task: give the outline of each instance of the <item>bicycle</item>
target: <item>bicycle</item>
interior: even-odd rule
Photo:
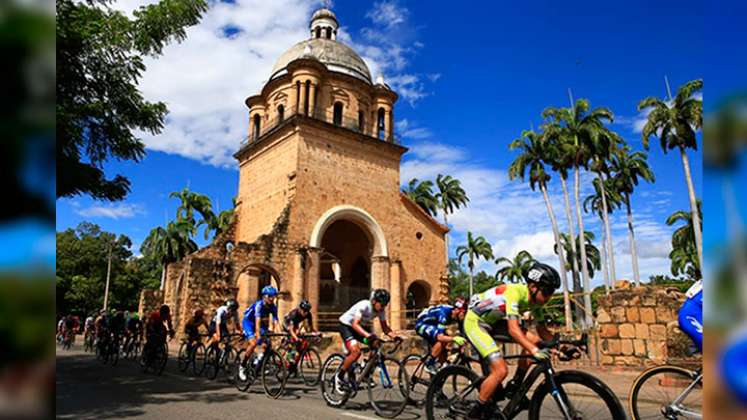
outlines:
[[[122,352],[124,358],[128,360],[136,360],[140,353],[142,349],[142,342],[139,336],[138,337],[129,339],[123,347]]]
[[[193,374],[198,376],[202,374],[205,368],[206,352],[205,345],[201,342],[201,337],[205,337],[210,336],[207,334],[198,334],[198,341],[190,344],[189,342],[185,341],[181,344],[178,354],[178,367],[181,372],[186,372],[191,364]]]
[[[430,347],[429,345],[426,354],[422,355],[415,353],[409,354],[402,359],[402,367],[401,374],[408,374],[408,379],[407,396],[412,404],[416,405],[420,405],[424,402],[427,389],[434,375],[428,372],[425,367],[433,358],[430,352]],[[473,364],[480,364],[480,358],[471,354],[465,342],[465,345],[459,346],[453,345],[446,349],[447,352],[446,365],[456,365],[469,367]]]
[[[318,334],[307,334],[305,335],[297,335],[301,342],[297,343],[290,342],[290,337],[286,337],[281,346],[281,352],[283,357],[286,362],[286,366],[289,372],[289,376],[299,375],[306,386],[316,386],[319,382],[321,370],[321,357],[316,349],[311,345],[317,343],[322,337]]]
[[[160,346],[155,344],[151,341],[154,339],[148,339],[145,344],[141,355],[140,364],[144,373],[147,373],[150,369],[158,375],[161,375],[165,368],[168,358],[168,346],[165,340]]]
[[[634,380],[628,400],[629,410],[634,420],[639,420],[645,418],[653,418],[673,420],[680,419],[702,419],[702,368],[692,370],[672,365],[663,365],[650,368],[643,372]]]
[[[74,341],[75,333],[71,331],[67,331],[66,333],[65,331],[62,341],[62,349],[65,350],[70,350]]]
[[[585,372],[573,370],[555,371],[550,360],[539,362],[535,362],[516,390],[508,395],[496,395],[504,393],[494,393],[489,403],[495,407],[492,418],[501,420],[514,418],[523,410],[528,409],[528,419],[533,420],[552,418],[574,419],[601,419],[626,420],[626,414],[621,404],[611,389],[599,379]],[[472,406],[476,401],[480,386],[485,377],[463,366],[452,365],[444,368],[437,373],[431,382],[426,395],[426,413],[428,420],[439,418],[466,419]],[[548,342],[542,342],[539,348],[554,349],[562,345],[569,345],[575,347],[568,350],[561,350],[560,360],[570,360],[581,356],[577,348],[585,350],[588,344],[588,337],[584,334],[580,340],[561,340],[557,334]],[[545,379],[535,389],[531,398],[527,398],[531,388],[542,375]],[[512,342],[511,337],[498,335],[493,337],[498,342]],[[534,359],[529,355],[504,356],[504,359]],[[496,404],[506,396],[508,402],[502,410]],[[482,366],[484,374],[490,369],[484,360]],[[590,401],[585,403],[587,396]]]
[[[94,352],[94,348],[95,338],[93,333],[91,332],[87,332],[84,337],[84,351],[87,352]]]
[[[213,381],[217,376],[222,369],[230,381],[233,376],[233,368],[237,361],[238,353],[231,343],[233,337],[243,337],[243,334],[237,333],[222,336],[219,343],[214,343],[207,348],[205,355],[204,371],[207,378]],[[220,347],[220,343],[223,343],[223,348]]]
[[[368,395],[369,401],[378,415],[386,418],[392,418],[401,414],[408,402],[407,393],[407,376],[399,373],[402,367],[400,361],[391,356],[399,347],[403,340],[399,338],[389,341],[376,340],[371,346],[361,349],[362,353],[367,356],[362,367],[357,361],[348,373],[348,377],[353,376],[350,389],[335,389],[335,378],[342,367],[345,355],[338,353],[330,355],[324,363],[320,380],[323,398],[327,404],[333,407],[342,407],[350,398],[354,398],[361,387],[365,385]],[[395,343],[392,348],[386,352],[381,350],[381,346],[390,344]]]
[[[243,360],[244,349],[240,350],[234,370],[234,377],[235,385],[239,391],[245,392],[256,380],[256,379],[261,376],[264,391],[267,396],[274,399],[278,399],[283,392],[288,378],[288,371],[286,362],[283,356],[275,350],[271,339],[278,337],[287,338],[288,333],[267,333],[262,336],[262,340],[266,342],[264,352],[258,355],[256,350],[248,360]]]

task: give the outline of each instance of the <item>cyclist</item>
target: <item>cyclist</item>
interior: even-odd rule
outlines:
[[[115,343],[120,344],[121,337],[125,334],[126,324],[126,319],[123,311],[119,310],[112,310],[112,316],[110,322],[110,331],[112,334]]]
[[[489,402],[494,393],[499,389],[508,372],[506,363],[492,334],[509,335],[523,348],[523,354],[531,354],[537,362],[550,359],[550,352],[545,349],[538,349],[537,344],[542,340],[552,340],[552,335],[544,324],[544,319],[540,309],[551,297],[554,292],[560,285],[559,273],[549,265],[536,262],[524,273],[526,284],[504,284],[472,296],[464,322],[464,330],[467,337],[478,351],[481,357],[489,362],[490,373],[481,384],[477,402],[470,411],[469,417],[479,419],[488,417],[491,408]],[[520,322],[522,313],[531,311],[537,324],[537,335],[524,329]],[[509,387],[516,389],[529,367],[530,359],[522,359],[517,368],[517,373]],[[498,396],[503,396],[505,391],[501,390]]]
[[[138,341],[142,341],[143,335],[143,325],[137,313],[133,313],[126,321],[126,339],[124,347],[125,349],[129,348],[130,343]]]
[[[209,326],[204,316],[204,312],[201,308],[194,311],[193,316],[189,319],[185,325],[184,330],[189,349],[191,349],[194,344],[200,340],[199,326],[202,326],[209,330]]]
[[[239,367],[239,377],[242,381],[246,379],[246,374],[247,362],[253,354],[257,345],[265,345],[261,337],[269,331],[275,331],[278,320],[277,308],[275,302],[278,292],[274,287],[267,285],[261,291],[261,297],[244,312],[242,321],[243,335],[247,339],[243,358]]]
[[[343,376],[344,372],[349,372],[349,379],[354,382],[352,366],[359,359],[361,352],[358,342],[368,345],[376,345],[377,337],[373,333],[366,330],[361,324],[369,325],[374,318],[378,317],[383,333],[392,338],[398,337],[389,326],[386,320],[384,311],[390,300],[390,293],[384,289],[376,289],[371,293],[371,298],[359,301],[340,316],[340,333],[348,353],[340,369],[335,377],[335,388],[338,393],[341,393],[352,385]]]
[[[316,333],[313,329],[312,324],[311,305],[309,301],[304,299],[300,303],[298,307],[292,310],[284,317],[282,325],[283,330],[289,334],[291,343],[295,344],[295,349],[296,355],[302,351],[300,347],[302,343],[298,336],[300,333],[302,328],[309,332]],[[289,369],[291,374],[295,373],[296,365],[294,362]]]
[[[432,357],[426,363],[425,368],[428,373],[436,375],[437,369],[437,362],[443,363],[446,357],[445,344],[452,342],[459,346],[463,345],[466,341],[463,337],[457,336],[452,337],[445,333],[446,326],[455,322],[460,322],[464,320],[467,306],[465,299],[457,296],[452,305],[445,304],[432,306],[423,310],[418,316],[415,325],[415,330],[417,334],[427,340],[431,349],[430,353]]]
[[[690,287],[686,293],[686,300],[679,311],[678,318],[679,327],[684,333],[690,337],[695,345],[698,352],[702,352],[702,348],[703,328],[702,324],[703,310],[702,285],[702,280],[699,280]]]
[[[229,335],[227,323],[229,318],[233,321],[234,329],[240,328],[238,318],[238,302],[234,299],[228,299],[226,303],[218,308],[215,315],[208,328],[208,332],[211,337],[209,346],[220,343],[221,338]]]
[[[143,351],[146,355],[153,346],[165,346],[167,333],[170,337],[174,337],[174,329],[173,329],[169,305],[163,304],[157,311],[153,311],[149,316],[146,322],[145,328],[146,334],[146,342]]]
[[[87,338],[93,334],[94,332],[94,320],[93,316],[89,316],[85,319],[84,326],[84,337]]]

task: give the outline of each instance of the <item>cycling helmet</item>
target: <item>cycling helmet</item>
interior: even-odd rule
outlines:
[[[375,300],[379,302],[384,305],[388,304],[390,299],[390,295],[388,291],[384,289],[376,289],[372,292],[371,299],[371,300]]]
[[[554,291],[558,289],[561,285],[559,273],[552,267],[543,263],[535,262],[524,275],[525,279],[527,283],[535,283],[543,289]]]
[[[170,314],[170,309],[168,305],[164,304],[160,307],[159,312],[162,314]]]
[[[204,315],[204,311],[202,309],[198,309],[194,311],[194,317],[197,318],[202,318]]]
[[[299,306],[299,307],[305,311],[310,311],[312,306],[309,301],[304,299],[305,300],[302,300]]]
[[[466,309],[467,305],[467,301],[462,297],[456,297],[453,303],[453,307],[456,309]]]
[[[266,296],[264,295],[272,297],[277,296],[278,292],[277,289],[272,286],[267,285],[263,288],[261,292],[261,295]]]
[[[234,299],[230,299],[226,301],[226,305],[230,310],[234,311],[238,309],[238,302]]]

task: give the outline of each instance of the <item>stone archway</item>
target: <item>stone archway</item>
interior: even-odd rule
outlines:
[[[426,281],[420,280],[416,280],[411,283],[407,289],[406,298],[406,318],[409,329],[417,316],[421,311],[429,306],[431,298],[431,286]]]
[[[310,249],[314,250],[311,261],[312,269],[308,275],[306,294],[312,304],[315,321],[320,328],[336,328],[336,318],[357,301],[368,297],[372,288],[379,287],[389,288],[388,246],[381,227],[371,215],[363,210],[352,206],[338,206],[327,211],[315,225],[310,240]]]
[[[270,266],[264,264],[255,263],[245,266],[239,273],[236,280],[236,285],[238,290],[236,298],[239,304],[240,315],[258,298],[261,288],[267,285],[271,285],[280,291],[280,277],[276,270]]]

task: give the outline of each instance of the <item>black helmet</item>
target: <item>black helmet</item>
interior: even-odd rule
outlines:
[[[160,314],[164,315],[166,314],[170,314],[170,307],[166,304],[162,304],[159,310]]]
[[[234,311],[238,309],[238,302],[234,299],[230,299],[226,301],[226,305],[230,310],[234,310]]]
[[[300,302],[299,307],[305,311],[310,311],[312,306],[308,300],[305,299]]]
[[[560,287],[561,283],[559,273],[552,266],[539,262],[535,262],[524,275],[525,279],[527,283],[535,283],[542,288],[546,290],[554,291]]]
[[[384,289],[376,289],[372,292],[371,299],[379,302],[384,305],[388,304],[390,299],[390,295],[388,291]]]

